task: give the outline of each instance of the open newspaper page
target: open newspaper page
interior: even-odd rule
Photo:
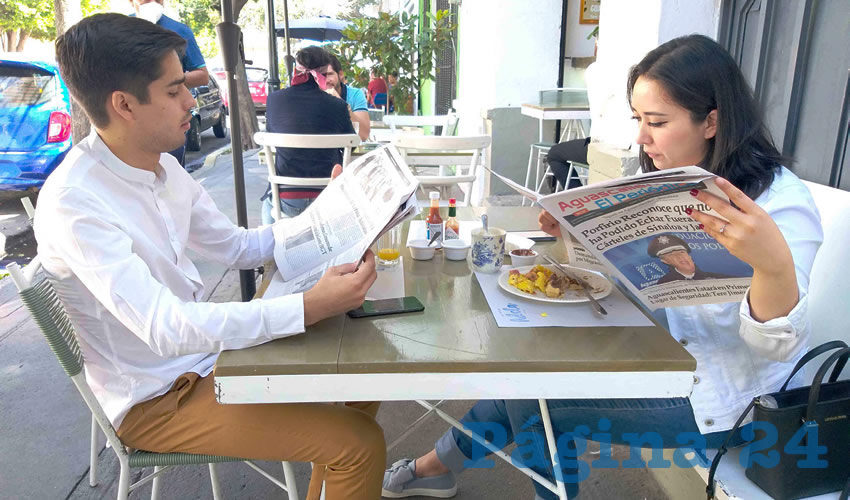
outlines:
[[[650,309],[688,305],[740,301],[751,282],[752,268],[731,254],[720,244],[700,228],[697,222],[685,213],[686,209],[691,208],[719,217],[717,213],[688,194],[693,189],[706,190],[724,199],[729,199],[714,183],[716,176],[698,167],[684,167],[634,176],[572,189],[539,198],[538,203],[561,222],[563,229],[597,259]]]
[[[380,234],[386,231],[390,222],[399,221],[415,214],[415,192],[419,184],[395,147],[387,146],[364,155],[346,167],[340,176],[328,185],[302,215],[274,225],[275,247],[274,257],[283,281],[291,283],[295,292],[310,289],[329,266],[358,261]]]

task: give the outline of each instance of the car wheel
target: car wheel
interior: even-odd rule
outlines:
[[[199,119],[193,119],[191,122],[190,128],[187,134],[186,147],[187,151],[200,151],[201,147],[201,134],[200,123]]]
[[[213,126],[213,130],[215,137],[220,138],[226,137],[227,133],[227,116],[223,107],[220,114],[220,119],[217,124]]]

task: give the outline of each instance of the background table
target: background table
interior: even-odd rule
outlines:
[[[521,104],[521,114],[536,118],[539,122],[539,142],[544,143],[543,130],[543,120],[567,120],[566,126],[559,140],[561,143],[565,139],[569,140],[575,132],[576,138],[583,138],[588,136],[588,132],[585,130],[581,120],[591,120],[591,115],[586,89],[556,89],[539,92],[539,99],[535,102]]]

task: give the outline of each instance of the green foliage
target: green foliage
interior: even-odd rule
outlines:
[[[380,13],[378,18],[356,18],[351,20],[351,25],[343,31],[344,39],[335,46],[328,46],[339,58],[347,79],[355,86],[367,87],[370,68],[383,76],[395,71],[399,74],[398,81],[389,92],[395,103],[407,103],[419,90],[422,81],[434,78],[439,69],[434,66],[435,54],[451,46],[454,27],[449,11],[441,10],[434,14],[428,13],[424,22],[428,23],[428,28],[417,32],[418,16],[411,16],[406,13],[396,14]],[[405,107],[397,105],[397,109]]]
[[[53,40],[56,36],[54,21],[54,6],[51,0],[0,0],[0,32],[20,30],[20,33],[32,38],[43,40]],[[109,0],[81,0],[82,14],[86,16],[99,11],[106,10]]]
[[[32,38],[41,39],[50,39],[55,37],[55,32],[53,16],[53,3],[42,0],[0,0],[0,30],[4,31],[21,30]]]
[[[220,21],[220,14],[216,7],[221,3],[216,0],[180,0],[178,7],[179,19],[188,26],[189,26],[197,38],[206,35],[210,35],[215,39],[215,27]]]

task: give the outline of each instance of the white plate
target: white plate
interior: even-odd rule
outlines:
[[[589,300],[581,290],[569,290],[565,291],[564,295],[558,298],[551,298],[546,296],[542,291],[536,290],[534,294],[528,294],[508,284],[508,279],[510,270],[507,270],[499,276],[498,282],[500,287],[511,294],[528,299],[545,302],[560,303],[569,303],[588,302]],[[601,299],[607,296],[612,292],[613,286],[606,278],[599,274],[585,269],[577,268],[561,264],[566,268],[577,276],[581,278],[591,286],[593,290],[592,294],[595,299]],[[525,266],[514,268],[521,273],[526,273],[537,266]],[[552,265],[542,265],[552,270]]]

